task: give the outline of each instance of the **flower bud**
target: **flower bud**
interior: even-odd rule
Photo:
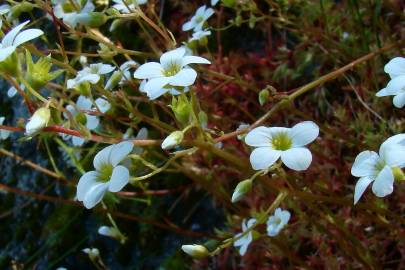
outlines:
[[[267,101],[268,101],[270,93],[269,92],[267,89],[264,89],[260,91],[259,96],[259,102],[262,107]]]
[[[77,22],[78,22],[87,26],[96,28],[97,27],[101,26],[106,23],[107,19],[107,16],[100,12],[89,12],[87,13],[81,13],[77,15]]]
[[[162,142],[161,146],[163,150],[168,150],[173,148],[181,143],[184,137],[184,135],[182,131],[174,131]]]
[[[118,70],[113,73],[107,82],[105,86],[106,91],[107,90],[111,90],[117,86],[120,82],[123,76],[122,73],[122,71]]]
[[[252,181],[250,178],[239,183],[236,187],[232,196],[232,200],[231,198],[232,203],[234,203],[240,201],[245,195],[247,193],[251,190],[252,186]]]
[[[39,109],[34,113],[29,121],[26,125],[26,134],[28,135],[32,135],[48,125],[48,123],[50,119],[51,113],[49,108],[45,107]]]
[[[176,119],[184,125],[187,125],[190,121],[192,113],[192,106],[191,104],[185,96],[179,96],[178,98],[174,97],[172,99],[172,103],[170,106],[175,115]]]
[[[86,248],[82,250],[84,253],[88,254],[89,257],[92,261],[97,259],[100,255],[100,253],[98,249],[96,248]]]
[[[196,259],[201,259],[206,257],[209,256],[209,252],[208,251],[204,246],[200,245],[192,244],[194,245],[182,245],[182,250],[187,254]]]
[[[401,168],[397,167],[393,167],[392,170],[392,172],[394,176],[395,181],[401,181],[405,180],[405,175],[402,170]]]

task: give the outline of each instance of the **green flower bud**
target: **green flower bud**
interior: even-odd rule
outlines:
[[[192,114],[192,106],[190,102],[188,100],[186,96],[180,95],[178,98],[174,97],[172,99],[172,103],[170,106],[175,115],[176,119],[181,123],[186,126],[190,121]]]
[[[405,179],[405,175],[402,170],[401,168],[397,167],[393,167],[392,170],[393,176],[394,174],[394,179],[397,181],[404,181]]]
[[[53,72],[49,72],[52,66],[51,60],[50,56],[45,57],[41,58],[35,63],[33,63],[32,58],[30,52],[26,49],[26,59],[27,71],[25,74],[25,79],[30,85],[32,87],[36,90],[40,89],[44,86],[50,81],[59,76],[64,70],[60,70]]]
[[[268,100],[270,95],[270,94],[268,90],[266,89],[264,89],[260,91],[259,96],[259,102],[262,107]]]
[[[122,71],[118,70],[113,73],[107,82],[105,88],[107,90],[111,90],[117,86],[121,80],[123,76],[122,73]]]
[[[208,251],[204,246],[200,245],[192,244],[194,245],[182,245],[182,247],[181,247],[183,251],[192,257],[196,259],[201,259],[206,257],[209,256],[209,252]]]
[[[90,12],[86,13],[81,13],[77,15],[77,22],[87,26],[96,28],[101,26],[105,24],[108,19],[108,18],[104,13],[98,12]]]
[[[161,146],[163,150],[168,150],[173,148],[181,143],[184,137],[184,135],[182,131],[174,131],[176,132],[172,132],[162,143]]]
[[[252,181],[250,178],[239,183],[236,187],[232,196],[232,200],[231,198],[232,203],[234,203],[240,201],[245,195],[247,193],[252,189]]]

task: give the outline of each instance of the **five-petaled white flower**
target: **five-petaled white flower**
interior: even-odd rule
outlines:
[[[287,225],[291,215],[289,211],[285,210],[280,209],[282,208],[277,208],[275,211],[274,215],[269,217],[267,221],[267,234],[271,237],[278,235],[281,230]]]
[[[94,11],[95,7],[91,0],[87,0],[83,6],[84,1],[68,0],[52,0],[53,6],[54,4],[53,10],[55,17],[63,20],[63,22],[71,27],[75,28],[80,21],[80,17]]]
[[[81,83],[88,82],[92,84],[94,84],[98,83],[101,78],[101,75],[104,75],[110,73],[116,69],[112,66],[108,64],[96,63],[84,68],[77,73],[76,77],[67,81],[67,88],[70,89],[75,87],[81,84]]]
[[[394,106],[398,108],[402,108],[405,104],[405,57],[395,57],[385,65],[384,70],[387,74],[388,73],[391,79],[385,88],[377,92],[376,96],[380,97],[385,96],[394,96],[393,101]]]
[[[4,130],[0,129],[0,140],[4,140],[8,138],[11,132],[7,130]],[[5,117],[0,117],[0,125],[3,125],[3,123],[5,119]]]
[[[91,115],[84,112],[92,109],[92,104],[91,100],[83,96],[79,96],[75,106],[71,105],[70,104],[66,106],[66,110],[69,111],[73,118],[79,123],[86,126],[87,130],[93,130],[97,128],[99,124],[99,120],[97,116]],[[66,135],[62,138],[67,139],[72,138],[72,142],[74,146],[82,146],[86,139],[79,137]],[[65,111],[63,114],[66,119],[70,118]]]
[[[136,6],[142,5],[147,3],[147,0],[113,0],[114,3],[113,7],[122,13],[129,13],[134,12],[134,11],[136,8]]]
[[[203,29],[204,23],[214,14],[214,10],[212,8],[208,8],[204,5],[200,7],[199,7],[196,12],[194,16],[187,22],[183,24],[182,29],[184,31],[192,30],[192,28],[194,32],[197,32]]]
[[[129,141],[125,141],[120,143],[106,147],[97,154],[94,159],[93,164],[96,171],[86,172],[80,179],[77,188],[77,198],[79,201],[83,201],[84,206],[89,209],[92,208],[101,201],[104,195],[107,191],[114,192],[120,191],[129,181],[129,172],[127,168],[119,164],[122,162],[133,149],[133,143]]]
[[[160,57],[160,63],[154,62],[145,63],[138,68],[134,73],[134,77],[138,79],[147,80],[144,85],[143,89],[147,94],[150,99],[155,99],[169,91],[175,87],[185,87],[190,86],[195,82],[197,75],[196,71],[188,66],[190,64],[210,64],[210,61],[202,57],[185,55],[186,51],[184,47],[181,47],[165,53]]]
[[[246,144],[255,147],[250,156],[250,161],[254,170],[261,170],[269,168],[272,165],[281,157],[282,162],[289,168],[298,171],[306,170],[309,166],[312,160],[311,152],[304,146],[315,140],[319,134],[319,127],[313,122],[309,121],[305,121],[295,125],[291,128],[279,127],[266,127],[262,126],[255,128],[248,133],[245,138]]]
[[[106,113],[111,107],[111,105],[105,97],[99,97],[101,98],[97,98],[95,101],[96,104],[101,113]]]
[[[399,134],[389,138],[380,146],[379,153],[372,151],[363,151],[357,156],[352,167],[351,172],[352,176],[360,177],[355,186],[354,200],[354,204],[356,204],[368,186],[373,182],[372,189],[373,193],[378,197],[385,197],[393,192],[393,185],[395,178],[396,170],[399,170],[405,167],[405,134]]]
[[[25,21],[15,27],[6,34],[3,38],[0,44],[0,62],[4,61],[7,58],[15,51],[18,46],[22,44],[38,37],[44,34],[43,30],[37,29],[29,29],[22,31],[23,27],[27,25],[30,21]]]
[[[249,245],[252,242],[253,238],[252,230],[245,235],[240,238],[234,242],[234,246],[237,247],[239,247],[239,252],[242,257],[246,252]],[[252,226],[256,223],[256,219],[252,218],[247,221],[245,220],[242,221],[242,233],[238,233],[235,237],[239,237],[240,236]]]

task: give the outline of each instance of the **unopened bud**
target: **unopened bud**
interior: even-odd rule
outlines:
[[[161,147],[162,149],[167,150],[171,149],[180,144],[182,141],[184,137],[184,135],[182,131],[177,131],[173,132],[162,142]]]
[[[97,27],[101,26],[106,23],[107,19],[107,16],[100,12],[89,12],[87,13],[81,13],[77,15],[77,22],[78,22],[87,26],[92,27]]]
[[[232,203],[234,203],[240,201],[245,195],[247,193],[251,190],[252,186],[252,181],[250,178],[239,183],[236,187],[232,196],[232,200],[231,198]]]
[[[172,99],[172,103],[170,106],[175,115],[176,119],[183,124],[186,125],[190,122],[191,117],[192,113],[192,108],[191,104],[185,96],[179,96],[178,98],[174,97]]]
[[[50,109],[46,107],[44,107],[39,109],[34,113],[29,121],[26,126],[26,134],[28,135],[32,135],[48,125],[51,115]]]
[[[262,107],[267,101],[268,101],[270,93],[269,92],[267,89],[263,89],[265,90],[261,90],[259,94],[259,102]]]
[[[194,245],[182,245],[182,247],[181,247],[184,252],[194,258],[199,259],[205,258],[205,257],[209,256],[209,252],[208,251],[204,246],[200,245],[192,244]]]

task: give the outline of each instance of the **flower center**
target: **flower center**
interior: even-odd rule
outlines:
[[[114,167],[110,164],[104,164],[101,167],[100,171],[99,169],[99,180],[103,182],[108,182],[110,180]]]
[[[281,133],[276,134],[271,138],[271,142],[273,149],[278,150],[284,151],[290,149],[292,145],[292,141],[288,134],[284,132],[279,132]]]
[[[376,163],[375,168],[377,172],[379,172],[384,168],[386,164],[384,160],[381,159]]]
[[[167,77],[173,76],[178,73],[181,69],[181,65],[177,64],[179,63],[172,62],[166,66],[164,71],[164,75]]]
[[[281,219],[278,217],[277,216],[274,223],[277,225],[279,225],[281,223]]]
[[[204,21],[204,17],[202,16],[198,16],[195,21],[196,21],[197,25],[198,24]]]
[[[62,4],[62,8],[65,13],[70,13],[75,11],[75,8],[70,1],[67,1]]]
[[[79,124],[85,125],[87,123],[87,119],[84,113],[79,112],[76,116],[75,118],[76,122],[81,123]]]

